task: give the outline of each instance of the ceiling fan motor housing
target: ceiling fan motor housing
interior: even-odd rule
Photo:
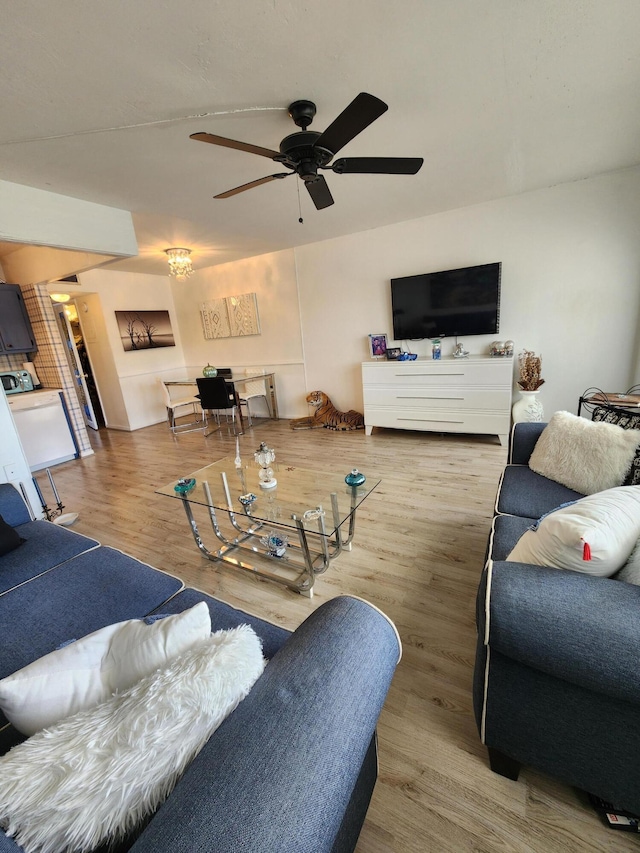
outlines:
[[[313,145],[322,134],[312,131],[303,131],[286,136],[280,144],[280,151],[282,156],[278,158],[282,163],[294,169],[303,180],[312,180],[316,178],[318,168],[326,165],[333,158],[333,153],[327,149]]]

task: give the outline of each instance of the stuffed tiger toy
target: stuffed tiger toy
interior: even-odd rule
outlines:
[[[333,430],[352,430],[364,428],[364,415],[354,410],[343,412],[338,411],[332,403],[329,397],[323,391],[314,391],[307,395],[306,400],[315,410],[311,417],[293,419],[290,426],[294,429],[301,429],[322,427]]]

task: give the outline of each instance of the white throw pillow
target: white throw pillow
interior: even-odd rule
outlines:
[[[23,734],[30,735],[62,719],[106,700],[115,692],[125,690],[211,634],[211,620],[207,603],[201,602],[188,610],[147,624],[142,619],[130,620],[107,626],[48,654],[0,681],[0,707],[9,721]]]
[[[616,425],[600,422],[593,422],[563,411],[554,414],[538,439],[529,461],[529,467],[532,471],[585,495],[596,493],[622,484],[634,460],[636,449],[640,443],[640,430],[625,430]]]
[[[229,631],[219,631],[129,689],[88,710],[80,712],[29,738],[0,759],[0,826],[28,853],[56,853],[72,850],[77,853],[92,851],[106,841],[117,841],[167,798],[181,774],[219,725],[246,695],[265,667],[260,640],[249,626],[244,625]]]
[[[535,530],[527,530],[506,559],[510,561],[567,569],[597,576],[608,577],[618,571],[628,559],[640,535],[640,486],[617,487],[594,495],[588,496],[544,516]]]

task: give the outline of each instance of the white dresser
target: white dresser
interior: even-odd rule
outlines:
[[[513,379],[513,358],[498,358],[479,355],[460,359],[445,356],[440,360],[425,358],[408,362],[389,361],[367,362],[362,364],[364,415],[367,435],[371,435],[374,426],[427,431],[498,435],[502,444],[506,445],[510,429],[511,403]]]

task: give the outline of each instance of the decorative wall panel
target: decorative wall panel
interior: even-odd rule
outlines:
[[[235,336],[260,335],[260,329],[257,305],[257,298],[255,293],[248,293],[221,299],[216,299],[201,303],[200,309],[205,339],[211,339]]]
[[[203,326],[203,330],[205,339],[212,339],[229,337],[231,335],[226,304],[225,299],[216,299],[202,303],[200,307]]]
[[[226,301],[230,327],[232,336],[256,335],[260,333],[259,323],[257,309],[257,301],[255,292],[237,296],[227,297]]]

